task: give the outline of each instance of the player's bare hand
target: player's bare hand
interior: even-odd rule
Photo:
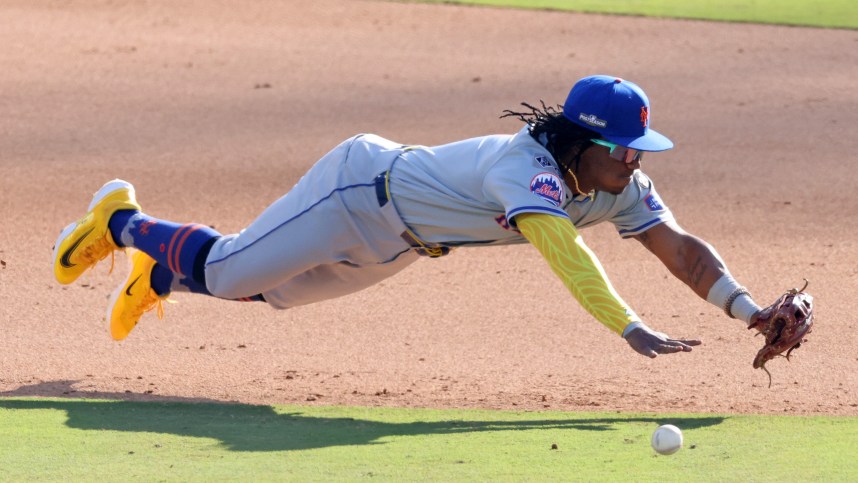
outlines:
[[[648,357],[653,358],[660,354],[668,354],[680,352],[690,352],[693,346],[701,345],[701,341],[696,339],[673,339],[663,333],[654,331],[645,325],[641,324],[640,326],[630,331],[625,337],[628,344],[637,352]]]

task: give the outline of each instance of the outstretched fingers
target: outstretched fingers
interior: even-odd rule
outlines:
[[[649,357],[655,357],[655,354],[669,354],[681,352],[692,352],[692,346],[696,346],[701,344],[701,340],[691,339],[667,339],[658,343],[653,349],[654,354]]]
[[[674,339],[661,332],[655,332],[642,324],[624,336],[627,342],[636,352],[653,359],[659,355],[692,351],[692,346],[700,345],[701,341],[697,339]]]
[[[697,346],[702,344],[702,341],[697,339],[671,339],[668,341],[676,342],[689,346]]]

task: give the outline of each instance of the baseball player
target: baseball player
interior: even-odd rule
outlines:
[[[263,301],[280,310],[342,296],[363,289],[397,273],[422,256],[441,257],[456,248],[529,242],[538,250],[574,296],[593,317],[627,341],[634,350],[646,356],[690,351],[700,340],[671,338],[648,327],[613,288],[597,258],[577,231],[604,221],[613,223],[621,237],[637,239],[697,295],[751,325],[760,310],[745,288],[736,282],[713,247],[683,230],[640,167],[644,153],[672,149],[672,141],[650,128],[651,104],[640,86],[617,77],[600,75],[585,77],[575,83],[562,108],[525,106],[530,112],[505,112],[527,124],[517,134],[484,136],[437,146],[404,145],[367,133],[348,138],[324,156],[286,193],[240,233],[224,235],[205,225],[175,223],[144,214],[130,182],[113,179],[96,192],[85,216],[62,230],[53,253],[56,280],[66,285],[116,250],[133,247],[131,272],[110,298],[107,312],[112,338],[123,340],[145,312],[155,309],[163,316],[162,302],[173,292],[191,292],[240,301]]]

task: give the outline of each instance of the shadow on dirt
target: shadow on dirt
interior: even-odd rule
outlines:
[[[385,444],[380,439],[390,436],[397,436],[539,429],[560,429],[582,431],[611,431],[618,425],[630,423],[674,424],[687,430],[721,424],[726,418],[709,416],[681,418],[657,417],[612,417],[580,418],[580,413],[558,418],[511,421],[497,420],[486,421],[468,420],[420,421],[396,423],[350,418],[308,416],[299,412],[287,413],[277,412],[274,407],[263,405],[231,404],[205,399],[160,398],[149,395],[145,401],[128,401],[129,394],[100,392],[77,394],[68,399],[14,399],[38,395],[35,386],[24,386],[17,390],[0,393],[0,408],[14,410],[61,410],[67,412],[66,426],[77,429],[159,433],[218,439],[226,449],[234,451],[278,451],[299,450],[348,445]],[[64,383],[71,386],[74,381],[52,381],[52,387]]]

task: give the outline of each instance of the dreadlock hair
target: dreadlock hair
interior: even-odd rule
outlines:
[[[585,149],[593,145],[590,139],[602,137],[601,135],[571,121],[562,114],[562,106],[558,105],[556,107],[548,106],[540,99],[541,109],[524,102],[520,103],[531,112],[518,112],[510,110],[503,110],[504,114],[499,118],[514,117],[528,124],[530,135],[538,142],[544,145],[554,158],[564,173],[572,169],[573,165],[577,173],[581,157]],[[577,148],[577,153],[565,166],[561,164],[561,160],[566,158],[571,151]]]

